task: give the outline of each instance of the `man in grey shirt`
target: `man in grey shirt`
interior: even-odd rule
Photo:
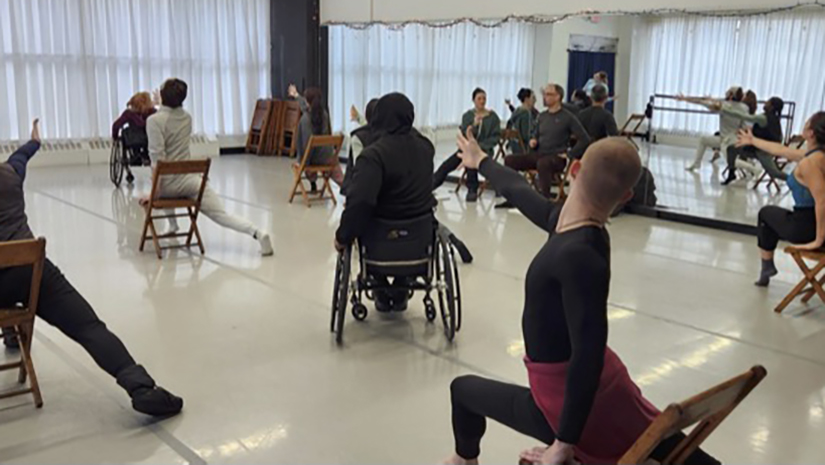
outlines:
[[[562,101],[564,94],[564,90],[560,85],[551,83],[544,88],[544,103],[547,109],[539,115],[533,138],[529,142],[531,153],[515,155],[508,155],[505,159],[505,165],[517,171],[537,170],[539,189],[545,197],[550,197],[552,181],[566,169],[567,161],[562,155],[566,154],[570,159],[580,159],[583,155],[590,142],[590,138],[577,118],[570,112],[563,108]],[[512,208],[508,202],[497,205],[497,208]],[[570,144],[573,137],[577,143],[571,149]]]
[[[153,416],[165,416],[177,414],[183,407],[182,399],[157,386],[144,367],[136,363],[120,339],[107,328],[88,303],[50,260],[45,258],[36,315],[58,329],[85,349],[100,367],[115,379],[131,398],[133,407],[136,411]],[[39,122],[35,119],[30,141],[16,150],[5,163],[0,163],[0,243],[30,239],[34,237],[29,227],[25,211],[24,184],[28,162],[40,149]],[[32,276],[31,267],[0,268],[0,309],[13,309],[18,304],[28,305]],[[12,335],[10,330],[4,328],[4,341],[6,346],[15,349],[18,345],[18,339]]]
[[[149,144],[149,154],[153,164],[160,160],[167,161],[185,161],[191,159],[190,142],[192,131],[192,120],[190,115],[181,107],[188,94],[188,86],[184,81],[172,78],[166,81],[160,91],[162,105],[159,111],[147,120],[147,132]],[[222,226],[251,236],[259,242],[261,254],[265,256],[272,255],[274,251],[268,234],[259,230],[248,221],[231,215],[226,212],[222,200],[208,184],[202,196],[201,212],[213,221]],[[196,175],[178,175],[176,176],[164,176],[160,183],[161,196],[168,198],[195,197],[199,194],[201,179]],[[176,218],[169,218],[170,232],[178,231]]]

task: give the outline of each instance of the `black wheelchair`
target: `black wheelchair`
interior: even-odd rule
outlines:
[[[432,291],[437,292],[439,310],[447,340],[451,342],[461,327],[461,297],[458,268],[455,257],[456,252],[449,238],[449,230],[440,226],[432,213],[412,220],[396,221],[378,220],[367,234],[356,242],[356,247],[348,246],[338,256],[334,281],[331,327],[338,344],[342,343],[345,318],[347,307],[351,302],[353,317],[358,321],[364,321],[368,313],[367,307],[362,303],[362,296],[374,301],[376,291],[398,291],[400,287],[408,292],[410,297],[417,291],[424,291],[425,316],[431,324],[437,317],[435,302],[431,296]],[[351,276],[352,260],[354,247],[358,253],[359,270],[356,276]],[[393,277],[395,281],[392,286],[388,286],[387,277]]]
[[[131,170],[132,167],[149,166],[151,163],[148,153],[148,137],[145,128],[139,127],[130,127],[126,126],[121,132],[120,138],[113,140],[109,163],[110,173],[110,179],[116,187],[120,187],[125,171],[127,183],[132,184],[135,178]]]

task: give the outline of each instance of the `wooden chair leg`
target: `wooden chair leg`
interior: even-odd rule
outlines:
[[[20,325],[20,335],[22,332],[21,343],[21,353],[28,375],[32,393],[34,397],[36,407],[40,409],[43,405],[43,401],[36,373],[33,364],[31,356],[31,350],[33,331],[33,324],[27,325]]]
[[[22,385],[26,383],[27,379],[27,374],[26,365],[21,358],[20,365],[18,375],[18,383]],[[15,326],[13,329],[15,332],[14,336],[17,339],[19,348],[24,346],[24,336],[19,326]]]
[[[145,218],[143,230],[142,232],[140,246],[138,251],[143,252],[145,247],[145,243],[147,238],[147,234],[151,220],[150,210],[146,209],[146,213]]]
[[[309,197],[309,194],[304,184],[303,180],[299,179],[299,182],[298,187],[302,196],[304,200],[305,205],[309,208],[311,208],[311,201]]]
[[[467,173],[466,170],[460,176],[456,186],[455,193],[457,194],[459,193],[462,186],[466,184]]]
[[[150,220],[149,226],[152,236],[153,243],[155,248],[158,259],[162,259],[162,252],[158,235],[154,222],[153,217],[152,219],[150,215],[149,222]]]
[[[807,266],[799,253],[795,252],[790,254],[803,273],[804,277],[778,305],[775,309],[775,313],[780,313],[801,294],[806,291],[806,287],[813,282],[819,284],[815,277],[817,274],[813,274],[814,278],[809,277],[812,275],[811,271]],[[825,266],[825,262],[821,262],[814,268],[815,273],[819,273]],[[820,286],[820,292],[822,292],[822,288]]]
[[[330,176],[325,176],[324,179],[324,188],[322,191],[322,199],[324,190],[328,193],[330,198],[335,206],[337,206],[337,201],[331,186],[331,180]]]
[[[294,177],[295,177],[293,185],[289,199],[289,203],[292,203],[296,194],[297,194],[299,186],[302,182],[300,177],[300,173],[293,169]]]

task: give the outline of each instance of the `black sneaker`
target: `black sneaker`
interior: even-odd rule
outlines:
[[[469,190],[465,198],[466,202],[476,202],[478,198],[478,192],[474,190]]]
[[[16,336],[10,328],[9,330],[3,330],[3,342],[6,348],[12,350],[19,350],[20,347],[18,338]]]
[[[721,184],[722,186],[726,186],[735,181],[736,179],[735,173],[734,175],[729,175]]]
[[[496,209],[511,209],[516,207],[512,204],[512,203],[508,201],[505,201],[495,206]]]
[[[318,192],[318,188],[317,183],[316,181],[310,181],[310,193],[314,193],[313,194]]]
[[[156,387],[139,389],[132,394],[132,405],[135,410],[141,413],[152,416],[161,417],[173,416],[181,412],[183,405],[183,400],[179,397],[172,394],[161,387],[155,386]]]

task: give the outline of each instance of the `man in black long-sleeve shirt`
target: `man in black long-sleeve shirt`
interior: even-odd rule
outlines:
[[[381,98],[376,105],[373,118],[370,123],[374,134],[374,142],[362,151],[356,162],[351,184],[348,190],[347,201],[335,239],[338,250],[351,243],[365,232],[375,219],[400,220],[416,218],[433,211],[435,200],[432,194],[432,178],[435,150],[431,142],[413,129],[414,105],[401,93],[391,93]],[[406,292],[398,292],[392,302],[386,301],[392,297],[381,293],[376,293],[376,306],[379,311],[386,311],[391,308],[398,311],[406,308]]]
[[[577,159],[581,158],[590,142],[590,138],[577,118],[567,110],[563,108],[562,102],[564,91],[562,87],[556,84],[548,84],[544,90],[544,103],[547,109],[539,115],[534,135],[529,144],[533,152],[521,155],[510,155],[505,158],[505,165],[517,171],[537,170],[539,177],[538,182],[541,193],[546,197],[550,197],[552,181],[564,171],[568,162],[561,155],[567,153],[569,159]],[[572,137],[576,138],[576,144],[572,149],[568,148]],[[498,207],[510,207],[509,203],[505,202]]]
[[[134,410],[150,415],[163,416],[176,414],[181,411],[183,404],[182,399],[157,386],[145,369],[136,363],[118,337],[109,331],[85,299],[80,295],[51,261],[46,257],[41,283],[37,312],[37,316],[54,326],[85,349],[100,367],[115,378],[117,382],[130,395]],[[0,163],[0,243],[34,238],[25,213],[25,203],[23,187],[28,162],[41,147],[37,120],[34,121],[31,140],[15,151],[5,163]],[[10,268],[0,268],[0,308],[12,308],[19,303],[27,304],[31,282],[31,269],[20,267]],[[5,340],[7,346],[15,347],[14,340],[7,334]]]
[[[579,112],[578,118],[593,142],[609,137],[618,136],[618,128],[613,114],[605,109],[605,105],[608,101],[607,89],[602,85],[597,85],[593,88],[592,95],[592,106]]]
[[[615,138],[606,139],[591,146],[583,160],[575,160],[571,168],[571,193],[563,207],[548,201],[531,189],[519,174],[490,160],[468,134],[469,140],[460,137],[461,157],[466,168],[476,168],[533,223],[548,232],[549,237],[527,270],[522,327],[526,354],[525,358],[530,384],[529,388],[474,376],[456,377],[451,386],[452,411],[455,453],[448,462],[459,465],[478,463],[481,439],[486,429],[486,418],[490,418],[551,446],[524,452],[522,458],[533,463],[572,463],[575,458],[583,463],[616,463],[650,424],[658,412],[642,395],[618,357],[607,346],[608,325],[607,307],[610,279],[610,246],[605,224],[616,205],[630,197],[641,170],[641,162],[636,151],[626,140]],[[652,456],[661,461],[683,436],[675,436],[658,447]],[[685,462],[691,464],[719,463],[702,451],[697,451]]]

